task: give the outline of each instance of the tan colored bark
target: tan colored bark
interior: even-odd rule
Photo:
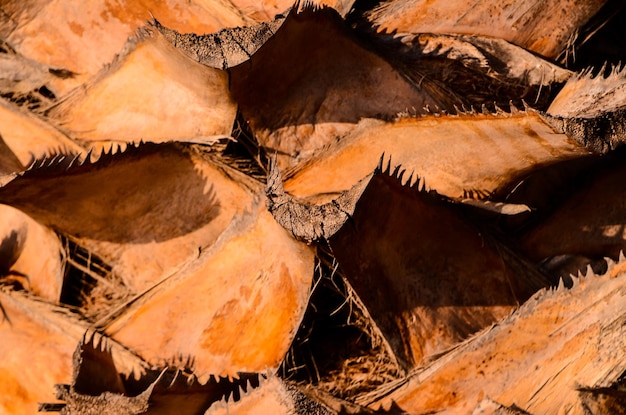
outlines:
[[[86,79],[81,75],[94,75],[106,64],[112,61],[114,57],[122,48],[127,38],[138,28],[153,16],[168,26],[184,32],[210,33],[226,27],[240,26],[250,21],[242,12],[229,3],[220,1],[202,0],[189,2],[176,0],[139,2],[122,0],[105,1],[101,0],[91,0],[86,3],[54,0],[36,0],[29,2],[13,1],[3,2],[2,9],[4,18],[0,23],[0,33],[6,39],[24,56],[53,67],[65,68],[82,76],[76,80],[78,84]]]
[[[329,239],[330,246],[347,279],[390,346],[397,359],[407,371],[419,366],[481,329],[503,318],[538,290],[548,285],[548,281],[491,236],[487,229],[482,229],[454,204],[436,194],[418,190],[402,184],[391,172],[379,172],[374,175],[358,200],[350,218],[336,234]]]
[[[504,39],[548,58],[555,59],[572,44],[583,25],[592,18],[606,2],[605,0],[588,1],[584,0],[517,1],[471,0],[414,0],[408,1],[392,0],[384,2],[368,14],[368,18],[379,31],[405,33],[452,33],[481,35]]]
[[[392,167],[400,166],[423,179],[427,187],[447,196],[459,198],[470,192],[480,195],[486,195],[526,173],[555,162],[584,156],[590,152],[563,134],[558,134],[541,119],[537,113],[529,111],[516,114],[487,115],[473,114],[454,116],[432,116],[400,119],[387,123],[381,121],[367,120],[361,121],[357,129],[338,143],[318,152],[311,160],[291,173],[287,173],[284,186],[287,192],[300,197],[314,197],[324,201],[348,189],[375,168],[383,154],[391,159]]]
[[[77,154],[85,150],[53,126],[29,112],[21,109],[6,101],[0,100],[0,135],[6,146],[24,168],[36,159],[60,153],[69,154]],[[5,173],[17,172],[15,162],[5,166],[0,166]]]
[[[225,399],[210,406],[205,413],[205,415],[228,415],[226,414],[238,415],[258,413],[263,413],[281,415],[294,414],[295,408],[294,402],[292,396],[283,382],[279,379],[273,376],[266,380],[262,380],[259,387],[243,395],[241,400],[237,401],[233,399],[229,400]]]
[[[362,398],[357,401],[363,403],[367,400],[372,407],[395,405],[410,413],[421,413],[435,410],[443,414],[469,413],[486,396],[504,405],[515,405],[535,415],[544,415],[561,413],[584,414],[577,389],[580,385],[609,386],[626,370],[622,351],[624,347],[624,314],[626,263],[622,262],[612,265],[606,274],[598,277],[592,274],[574,279],[574,287],[570,289],[560,286],[558,290],[549,289],[537,294],[512,315],[455,348],[432,364],[416,370],[411,376],[392,387],[382,388],[378,397]]]
[[[567,134],[594,151],[604,153],[623,145],[625,141],[626,132],[626,72],[615,66],[610,73],[605,76],[603,67],[596,76],[592,76],[592,70],[584,71],[570,78],[548,108],[545,118],[550,123],[558,130]]]
[[[229,225],[234,217],[250,207],[256,193],[262,192],[260,185],[238,172],[210,161],[200,153],[183,145],[167,144],[161,145],[147,144],[137,148],[129,147],[122,154],[104,155],[96,162],[81,165],[77,162],[68,169],[68,158],[49,168],[35,169],[4,186],[0,200],[25,212],[43,224],[75,237],[82,246],[102,258],[133,292],[141,292],[197,257],[199,249],[208,249]],[[259,191],[253,191],[255,184]]]
[[[615,67],[607,77],[602,74],[592,75],[591,70],[582,72],[571,77],[551,103],[547,113],[553,116],[568,118],[581,117],[596,117],[626,107],[626,70]]]
[[[33,294],[54,303],[59,301],[63,285],[64,269],[64,261],[61,243],[56,235],[48,228],[43,226],[19,211],[6,205],[0,205],[0,215],[2,219],[0,226],[0,257],[2,261],[0,268],[4,275],[0,275],[0,282],[14,281]]]
[[[238,372],[260,372],[277,369],[292,341],[305,310],[313,274],[313,252],[305,245],[295,241],[274,220],[262,202],[249,207],[249,212],[235,217],[215,245],[203,251],[197,259],[163,282],[155,286],[110,319],[97,324],[105,326],[105,332],[153,364],[191,357],[196,375],[203,384],[210,375],[234,375]]]
[[[0,351],[4,357],[0,362],[0,412],[11,414],[19,414],[36,413],[38,402],[51,402],[55,400],[54,385],[60,383],[70,383],[72,379],[72,357],[77,345],[88,329],[88,323],[80,320],[65,308],[51,305],[24,294],[0,290],[0,338]],[[128,376],[141,373],[144,369],[143,363],[138,359],[112,342],[108,342],[113,354],[113,359],[119,372]]]
[[[228,76],[225,72],[204,66],[188,58],[178,51],[154,28],[148,27],[139,30],[126,44],[124,49],[114,62],[87,83],[59,100],[46,114],[73,138],[84,143],[86,147],[100,148],[110,143],[150,141],[154,142],[173,141],[197,141],[208,140],[212,136],[229,136],[235,119],[236,106],[230,97],[228,89]]]
[[[344,17],[350,10],[355,0],[309,0],[305,2],[296,2],[292,0],[232,0],[233,4],[253,18],[258,21],[269,21],[275,18],[277,14],[283,13],[296,4],[299,4],[301,8],[303,3],[312,4],[321,7],[325,6],[334,8]]]

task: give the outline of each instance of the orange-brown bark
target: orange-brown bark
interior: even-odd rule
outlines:
[[[232,93],[261,145],[271,152],[278,152],[280,166],[287,166],[310,155],[312,151],[333,142],[353,129],[361,117],[390,117],[411,107],[420,109],[426,105],[433,107],[438,103],[424,90],[411,84],[386,61],[360,44],[333,10],[323,9],[318,11],[306,10],[298,14],[292,12],[273,36],[246,62],[231,69]]]
[[[463,216],[459,207],[436,195],[405,186],[396,178],[383,173],[375,173],[357,202],[351,217],[337,233],[329,239],[329,243],[349,282],[400,362],[407,369],[419,366],[427,359],[439,354],[476,331],[503,318],[548,282],[512,254],[488,233]]]
[[[217,1],[182,1],[176,0],[139,2],[120,0],[107,1],[101,0],[91,0],[86,3],[71,2],[54,0],[39,0],[30,2],[11,1],[3,3],[2,8],[4,20],[0,22],[0,34],[25,56],[50,66],[67,69],[80,75],[77,83],[86,81],[83,75],[95,74],[106,64],[112,61],[114,57],[121,49],[128,36],[153,16],[168,26],[184,32],[210,33],[225,27],[239,26],[250,21],[242,12],[232,5]]]
[[[174,48],[154,27],[141,28],[127,43],[123,51],[115,61],[84,85],[59,99],[55,105],[46,111],[46,115],[72,138],[84,142],[87,148],[105,146],[111,143],[150,141],[154,142],[173,141],[183,141],[210,142],[211,136],[229,136],[235,117],[236,108],[228,93],[228,75],[222,71],[204,66],[188,58]]]
[[[0,225],[0,271],[0,281],[6,282],[14,281],[17,286],[21,287],[35,295],[56,304],[60,299],[63,286],[64,268],[64,261],[61,243],[55,233],[18,210],[5,205],[0,205],[0,214],[2,218]]]
[[[606,2],[605,0],[529,1],[524,2],[483,0],[478,1],[460,0],[451,1],[445,0],[430,1],[426,0],[398,1],[383,1],[380,6],[369,13],[368,18],[379,31],[406,33],[459,33],[484,35],[504,39],[549,58],[555,59],[568,48],[583,25],[593,17]]]
[[[109,321],[103,322],[106,333],[128,347],[153,364],[176,360],[179,356],[192,358],[194,370],[201,382],[205,382],[209,375],[233,375],[237,372],[260,372],[277,369],[293,338],[304,312],[313,275],[313,256],[311,250],[303,244],[295,241],[275,222],[262,202],[249,206],[250,212],[236,216],[215,245],[204,250],[196,260],[151,289]]]
[[[455,348],[432,364],[419,369],[392,389],[380,390],[383,396],[370,401],[371,406],[389,406],[392,402],[408,413],[422,413],[436,410],[441,413],[470,413],[484,397],[489,397],[504,405],[515,405],[535,415],[558,413],[564,411],[573,414],[584,414],[577,389],[580,385],[609,386],[626,370],[623,358],[624,341],[623,332],[625,292],[623,288],[626,276],[624,261],[614,264],[604,276],[589,275],[575,279],[573,288],[567,289],[561,285],[557,291],[551,289],[538,293],[512,315]]]
[[[486,195],[528,172],[555,162],[586,156],[590,152],[563,134],[558,134],[541,119],[538,114],[531,111],[517,114],[486,115],[476,114],[453,116],[405,118],[389,123],[371,120],[362,120],[357,129],[338,143],[318,152],[310,161],[286,175],[284,188],[287,192],[300,197],[326,195],[324,199],[348,189],[374,169],[383,153],[391,158],[392,167],[401,166],[425,180],[427,186],[446,196],[461,197],[471,191]]]
[[[76,163],[67,169],[70,159],[61,160],[48,169],[34,169],[6,185],[3,189],[2,201],[25,212],[43,224],[78,238],[80,244],[100,256],[133,292],[141,292],[197,257],[199,249],[205,249],[213,244],[236,216],[250,207],[254,196],[252,180],[239,173],[211,162],[200,153],[184,145],[165,144],[161,145],[147,144],[113,155],[104,155],[95,163]]]
[[[5,154],[12,153],[12,161],[3,163],[0,169],[6,173],[16,172],[22,170],[36,159],[53,155],[59,153],[70,154],[77,154],[85,150],[60,131],[45,121],[29,112],[19,108],[12,103],[0,100],[0,136],[6,147]]]
[[[79,319],[66,309],[48,304],[38,299],[19,293],[13,293],[0,290],[0,351],[4,357],[0,363],[0,409],[1,413],[16,414],[36,413],[38,402],[54,401],[54,385],[60,383],[69,383],[72,379],[72,357],[76,347],[88,328],[88,323]],[[127,376],[141,373],[145,368],[140,360],[115,344],[109,342],[117,369],[121,373]]]

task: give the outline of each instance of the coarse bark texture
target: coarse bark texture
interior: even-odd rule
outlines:
[[[170,43],[186,55],[201,64],[214,68],[226,70],[250,59],[281,26],[287,17],[281,14],[276,16],[269,22],[264,22],[249,26],[224,29],[216,33],[200,35],[193,33],[181,33],[162,25],[156,20],[151,23],[159,30]]]
[[[72,380],[72,357],[77,344],[81,341],[90,324],[63,306],[55,306],[29,294],[7,291],[3,288],[0,292],[0,335],[2,339],[0,350],[4,356],[12,356],[0,362],[0,409],[3,413],[14,414],[36,413],[37,402],[49,402],[54,400],[54,384],[69,384]],[[141,360],[114,341],[106,340],[118,373],[130,377],[139,376],[147,368]]]
[[[483,197],[532,172],[558,162],[584,157],[590,153],[588,149],[577,143],[564,134],[557,133],[534,111],[514,111],[510,113],[486,114],[467,113],[458,115],[433,115],[421,117],[402,117],[390,122],[371,120],[362,120],[354,131],[339,142],[320,150],[308,161],[285,173],[285,190],[295,196],[327,202],[329,196],[341,194],[375,169],[383,154],[391,158],[392,168],[399,166],[423,178],[428,187],[446,196],[458,198],[473,194]]]
[[[575,39],[581,27],[595,15],[607,1],[603,0],[588,1],[582,0],[560,0],[543,1],[535,0],[527,2],[483,0],[476,1],[460,0],[451,1],[441,0],[430,1],[422,0],[387,0],[367,14],[367,18],[378,31],[405,33],[449,33],[478,34],[503,39],[548,58],[555,59],[565,52]]]
[[[251,206],[254,198],[253,186],[262,187],[243,175],[213,162],[193,145],[178,143],[163,144],[146,144],[111,150],[95,159],[82,161],[69,156],[40,160],[30,169],[16,177],[0,191],[2,202],[18,208],[42,223],[66,234],[76,237],[82,246],[97,254],[112,267],[113,272],[123,276],[125,284],[135,292],[141,292],[197,256],[199,250],[209,247],[230,224],[233,217]],[[231,173],[240,179],[234,182]]]
[[[415,184],[408,183],[403,186],[402,177],[394,177],[390,170],[375,173],[357,202],[350,220],[328,241],[333,252],[355,291],[390,344],[397,359],[407,370],[423,364],[425,359],[432,358],[482,328],[503,318],[539,289],[549,285],[548,280],[518,258],[505,246],[463,215],[462,207],[433,192],[425,191],[419,178]]]
[[[562,282],[557,289],[547,289],[538,293],[508,317],[459,345],[433,363],[417,370],[408,378],[357,401],[373,407],[397,405],[408,413],[428,412],[436,409],[442,413],[470,412],[486,395],[504,405],[516,405],[532,414],[553,414],[563,409],[573,414],[586,414],[576,385],[610,386],[619,379],[626,369],[622,353],[615,351],[623,349],[625,263],[623,259],[618,263],[610,262],[608,270],[604,275],[595,275],[590,269],[586,276],[571,277],[572,288],[566,288]]]
[[[177,0],[136,2],[132,1],[117,1],[91,0],[87,3],[83,3],[54,0],[34,0],[29,2],[13,1],[3,2],[1,7],[0,36],[8,41],[15,49],[26,57],[56,68],[62,68],[81,75],[94,75],[118,53],[129,36],[153,16],[168,26],[183,32],[210,33],[226,27],[240,26],[252,21],[233,5],[218,1],[181,1]],[[83,83],[85,78],[81,76]]]
[[[39,411],[67,414],[425,414],[444,413],[516,415],[621,413],[626,408],[624,211],[626,72],[620,65],[585,68],[586,63],[617,62],[626,36],[626,6],[603,0],[477,0],[323,0],[286,2],[282,0],[141,0],[7,0],[0,5],[0,349],[0,413],[18,414]]]
[[[281,176],[274,158],[266,187],[266,193],[268,197],[267,206],[277,222],[299,239],[309,243],[324,239],[328,239],[337,232],[352,215],[356,204],[369,180],[369,177],[365,177],[350,189],[331,201],[321,205],[315,205],[304,203],[300,203],[285,193]]]
[[[625,120],[626,114],[626,98],[625,87],[626,71],[619,66],[615,66],[606,76],[604,66],[595,76],[591,69],[582,72],[570,78],[549,107],[545,116],[546,120],[557,129],[597,152],[605,153],[621,146],[624,142],[626,134]]]
[[[113,143],[127,143],[177,141],[208,141],[213,136],[229,136],[236,115],[236,107],[228,92],[228,78],[226,73],[202,65],[186,57],[178,51],[153,27],[144,27],[136,31],[129,39],[116,59],[82,86],[61,97],[45,111],[47,119],[74,139],[84,143],[86,148],[99,148],[109,146]],[[124,106],[119,106],[118,102],[124,102]]]

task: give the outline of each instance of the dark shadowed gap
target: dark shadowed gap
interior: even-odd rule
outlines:
[[[226,145],[222,153],[222,157],[226,163],[246,174],[260,181],[265,182],[269,164],[269,158],[264,148],[260,146],[249,125],[238,109],[232,130],[231,135],[234,140],[229,140]]]
[[[130,292],[119,277],[112,272],[112,267],[96,254],[81,246],[72,238],[62,234],[58,234],[65,252],[65,267],[60,302],[67,305],[79,308],[88,317],[95,319],[103,312],[107,312],[110,306],[120,303],[130,296]]]
[[[319,247],[316,270],[311,297],[301,325],[289,350],[279,369],[279,377],[300,384],[312,384],[338,397],[349,399],[361,393],[373,390],[378,386],[400,376],[399,369],[392,361],[372,327],[367,317],[360,308],[353,292],[345,282],[342,271],[332,256],[327,247]]]
[[[604,75],[609,75],[612,65],[626,64],[626,2],[610,1],[583,27],[573,48],[574,52],[568,51],[567,55],[560,58],[570,69],[578,71],[591,67],[595,68],[595,73],[599,72],[603,65],[607,64]]]

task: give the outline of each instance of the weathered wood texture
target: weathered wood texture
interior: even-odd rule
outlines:
[[[625,261],[616,264],[611,263],[606,274],[597,277],[590,271],[587,276],[573,277],[573,288],[566,288],[562,283],[557,290],[548,289],[538,293],[510,316],[459,345],[433,363],[417,370],[414,374],[394,387],[387,387],[369,398],[358,399],[362,403],[367,402],[373,407],[395,405],[410,413],[437,411],[441,413],[469,413],[486,395],[504,405],[515,405],[535,415],[558,413],[563,410],[573,414],[585,414],[577,389],[578,385],[609,386],[625,372],[626,366],[623,358],[624,342]]]
[[[524,2],[484,0],[477,1],[461,0],[450,1],[442,0],[431,1],[421,0],[391,0],[382,2],[379,6],[368,13],[368,18],[379,31],[406,33],[454,33],[477,34],[504,39],[548,58],[556,58],[572,44],[580,28],[595,15],[607,1],[601,0],[591,1],[579,0],[557,1],[528,1]]]

